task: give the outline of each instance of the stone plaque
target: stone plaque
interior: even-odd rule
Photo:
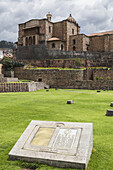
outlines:
[[[31,145],[42,146],[47,146],[53,133],[54,129],[52,128],[40,128],[34,137],[31,143]]]
[[[75,141],[77,130],[75,129],[60,129],[56,138],[55,142],[54,143],[54,147],[57,149],[72,149],[73,147],[73,145]]]
[[[80,123],[62,122],[58,122],[38,121],[31,121],[30,125],[27,128],[15,145],[12,149],[9,154],[9,159],[13,160],[16,159],[20,159],[28,161],[35,161],[41,163],[45,163],[49,165],[54,166],[60,167],[85,169],[87,166],[92,150],[93,145],[92,128],[92,123]]]

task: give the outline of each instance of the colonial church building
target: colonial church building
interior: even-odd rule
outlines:
[[[24,23],[20,24],[19,25],[19,32],[18,45],[25,46],[34,45],[43,44],[47,45],[49,49],[58,50],[63,50],[68,51],[70,47],[70,36],[80,34],[80,28],[78,24],[75,20],[71,15],[66,19],[62,21],[53,23],[52,20],[52,16],[51,14],[47,14],[46,17],[48,18],[40,19],[33,19]]]
[[[44,19],[33,19],[21,24],[19,24],[19,29],[18,46],[28,46],[32,45],[45,44],[48,48],[50,50],[54,50],[73,51],[83,51],[100,52],[104,52],[113,51],[113,31],[104,32],[102,33],[92,34],[88,36],[84,34],[80,34],[80,27],[70,13],[70,15],[67,19],[57,22],[52,22],[52,16],[49,12]]]

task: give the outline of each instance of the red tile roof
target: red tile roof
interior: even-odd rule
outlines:
[[[113,34],[113,31],[108,31],[106,32],[94,33],[87,36],[99,36],[108,34],[110,34],[108,35]]]

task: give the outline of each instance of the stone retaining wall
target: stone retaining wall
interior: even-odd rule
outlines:
[[[44,83],[49,85],[50,87],[54,87],[66,89],[86,89],[113,89],[113,80],[93,80],[93,76],[95,77],[96,76],[98,72],[95,72],[95,70],[63,70],[54,69],[50,70],[25,70],[19,69],[22,71],[16,70],[15,71],[15,76],[21,79],[29,79],[35,81],[44,82]],[[104,71],[106,72],[107,70],[102,70],[104,75]],[[112,72],[113,75],[113,70],[111,70]],[[94,71],[94,75],[93,72],[93,71]]]
[[[74,62],[69,60],[71,60],[76,58],[80,58],[85,60],[85,62],[83,62],[84,66],[98,67],[103,66],[112,67],[113,65],[113,52],[93,52],[75,51],[66,51],[52,50],[48,50],[46,46],[42,45],[37,45],[39,46],[31,45],[33,46],[25,47],[18,47],[16,55],[16,59],[19,61],[23,61],[26,63],[31,63],[34,65],[40,66],[42,67],[46,65],[47,65],[47,67],[51,66],[52,67],[56,67],[60,64],[63,67],[70,67],[70,61],[71,63],[71,67],[75,67],[76,66]],[[62,59],[61,63],[58,63],[58,60],[61,60]],[[42,60],[42,62],[38,62],[41,60]],[[65,66],[65,62],[67,63]],[[67,60],[68,58],[68,61],[64,61]],[[56,58],[57,60],[55,60]]]
[[[32,83],[0,83],[0,92],[26,92],[35,91],[40,89],[44,89],[44,87],[49,88],[49,86],[45,85],[46,84],[39,82],[41,83],[37,82],[38,83],[34,82],[30,82]]]

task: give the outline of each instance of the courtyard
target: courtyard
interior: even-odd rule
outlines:
[[[105,116],[107,109],[113,109],[110,107],[110,103],[113,102],[113,91],[104,91],[98,92],[95,90],[78,90],[70,89],[72,90],[62,89],[57,90],[53,89],[49,89],[49,91],[45,90],[39,90],[35,92],[30,92],[8,93],[0,93],[0,159],[0,170],[19,170],[23,168],[31,169],[50,170],[64,169],[60,168],[51,167],[46,165],[35,163],[30,163],[22,161],[8,161],[8,154],[21,135],[27,127],[31,120],[54,121],[72,122],[76,122],[93,123],[93,151],[88,165],[87,170],[112,170],[113,168],[113,118]],[[72,100],[75,102],[70,105],[66,104],[68,100]]]

